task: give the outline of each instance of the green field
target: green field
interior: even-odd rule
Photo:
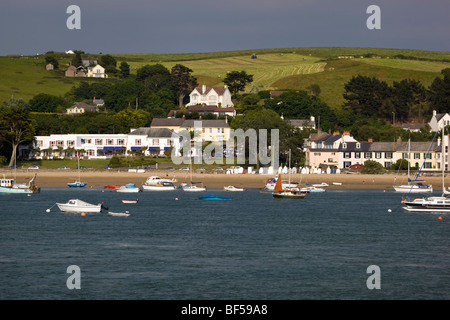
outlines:
[[[167,54],[114,54],[118,62],[126,61],[130,64],[132,73],[136,72],[137,68],[147,64],[161,63],[169,69],[179,63],[191,68],[200,85],[223,85],[223,79],[229,71],[245,71],[254,76],[254,81],[246,88],[246,92],[256,92],[262,90],[305,89],[312,84],[318,84],[321,89],[320,97],[332,107],[341,107],[343,100],[342,96],[344,84],[354,76],[359,74],[376,77],[389,83],[407,78],[420,80],[426,88],[442,69],[450,67],[450,52],[443,52],[397,49],[369,48],[287,48],[201,53]],[[12,96],[28,100],[38,93],[46,93],[56,95],[64,95],[70,88],[87,78],[66,78],[63,73],[67,67],[70,57],[59,60],[60,70],[46,72],[44,56],[14,58],[8,57],[0,57],[0,68],[2,76],[0,80],[0,102],[8,100]],[[251,59],[251,53],[257,54],[258,59]],[[353,58],[338,59],[343,56],[352,56]],[[111,81],[103,79],[99,80],[89,79],[89,81]],[[401,54],[403,59],[393,59]]]

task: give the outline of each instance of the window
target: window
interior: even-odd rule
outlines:
[[[103,144],[102,139],[95,139],[95,144],[98,145],[102,145]]]
[[[380,152],[376,152],[375,154],[375,158],[380,159],[382,157],[382,153]]]
[[[355,158],[361,158],[361,153],[359,152],[355,152]]]
[[[372,153],[370,152],[365,152],[364,156],[366,159],[370,159],[372,157]]]
[[[344,152],[344,158],[350,158],[351,157],[351,153],[349,152]]]
[[[135,139],[135,144],[136,146],[140,146],[141,144],[141,139]]]
[[[347,147],[347,143],[343,143],[342,146],[343,149],[346,149]]]
[[[384,162],[384,167],[387,168],[391,167],[392,166],[392,162]]]
[[[209,128],[209,133],[212,134],[212,128]]]
[[[344,168],[349,168],[351,166],[351,162],[349,161],[345,161],[343,164]]]
[[[198,100],[198,96],[199,95],[196,94],[192,95],[192,99],[193,101],[197,101]]]
[[[321,156],[321,153],[320,152],[316,152],[315,154],[314,152],[314,156]]]
[[[385,152],[385,158],[388,159],[392,159],[393,157],[393,153],[391,152]]]
[[[124,139],[117,139],[117,145],[124,145],[125,143]]]
[[[420,159],[420,153],[414,153],[414,159]]]
[[[360,149],[360,144],[358,141],[356,144],[356,148],[359,149]]]
[[[67,141],[68,146],[73,146],[75,143],[76,142],[72,140],[68,140],[70,141]]]
[[[113,145],[113,139],[106,139],[106,145]]]

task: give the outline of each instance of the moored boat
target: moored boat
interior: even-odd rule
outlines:
[[[123,203],[129,204],[138,203],[138,199],[134,200],[127,200],[123,199],[122,202]]]
[[[119,187],[121,188],[116,189],[117,192],[124,193],[136,193],[141,191],[141,189],[134,184],[133,183],[129,183],[124,186]]]
[[[28,184],[21,184],[15,183],[15,179],[10,179],[3,177],[5,178],[0,179],[0,193],[5,193],[24,194],[39,193],[40,189],[40,188],[35,185],[34,182],[36,178],[37,174],[35,174]]]
[[[174,185],[174,180],[166,179],[162,179],[158,176],[150,176],[142,186],[143,191],[144,190],[151,191],[172,191],[176,189]]]
[[[227,186],[223,188],[225,189],[223,190],[228,191],[245,191],[245,188],[233,186]]]
[[[70,187],[84,187],[88,184],[87,183],[76,180],[74,182],[66,184]]]
[[[210,195],[199,197],[197,198],[200,200],[232,200],[232,198],[230,197],[225,197],[218,195],[212,194],[208,194]]]
[[[102,211],[103,209],[107,209],[100,203],[95,205],[91,204],[79,199],[70,199],[68,202],[64,203],[56,203],[56,204],[60,210],[64,212],[77,213],[98,213]],[[51,210],[47,209],[47,213]]]
[[[108,212],[108,215],[122,217],[126,217],[130,215],[129,211],[124,211],[126,212]]]

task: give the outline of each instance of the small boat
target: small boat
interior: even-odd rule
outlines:
[[[87,183],[78,181],[79,180],[76,180],[72,183],[71,183],[66,184],[70,187],[84,187],[88,184]]]
[[[313,193],[321,192],[325,192],[325,189],[318,187],[312,186],[310,187],[302,188],[303,191],[307,191]]]
[[[315,184],[311,185],[314,187],[328,187],[329,185],[327,183],[323,182],[319,184]]]
[[[341,186],[343,184],[340,182],[333,182],[332,184],[337,186]]]
[[[120,188],[120,186],[114,185],[108,185],[103,187],[107,189],[112,189],[112,190]]]
[[[117,192],[126,193],[136,193],[141,191],[141,189],[134,184],[133,183],[129,183],[124,186],[119,187],[121,188],[116,189]]]
[[[435,196],[416,198],[412,200],[407,198],[400,202],[405,205],[403,208],[404,210],[412,212],[450,212],[450,199],[445,196],[445,181],[444,183],[445,175],[444,156],[441,156],[442,161],[441,165],[442,171],[442,196]],[[408,194],[414,192],[412,186],[409,186],[410,190]],[[444,141],[444,131],[442,127],[442,141]],[[419,176],[420,172],[419,170],[417,177]]]
[[[195,192],[206,191],[206,187],[200,186],[195,185],[203,182],[191,182],[191,185],[186,184],[182,185],[182,190],[184,191],[191,192]]]
[[[417,182],[419,183],[404,185],[394,186],[394,190],[397,192],[410,193],[432,193],[433,189],[432,185],[425,185],[420,182]],[[411,181],[408,178],[409,182]]]
[[[394,185],[393,187],[396,192],[408,193],[432,193],[433,189],[432,185],[424,185],[421,181],[416,179],[411,185],[412,180],[410,178],[410,163],[408,159],[408,185]],[[408,143],[408,158],[409,160],[410,158],[410,145],[411,143],[409,138]],[[396,176],[393,183],[395,184],[396,180]]]
[[[282,198],[283,199],[303,199],[308,193],[308,191],[301,190],[297,187],[283,187],[283,184],[281,178],[281,174],[279,174],[278,178],[274,187],[274,192],[272,194],[274,198],[278,199]],[[289,150],[289,170],[290,168],[290,160],[291,150]],[[290,184],[290,169],[289,171],[289,186]]]
[[[278,179],[278,178],[267,179],[265,186],[265,190],[273,191]],[[292,182],[288,180],[283,180],[282,183],[282,187],[283,189],[292,188],[298,188],[299,183],[297,182]]]
[[[232,200],[232,198],[230,197],[225,197],[213,194],[208,194],[210,195],[199,197],[197,198],[200,200]]]
[[[224,187],[224,190],[227,191],[245,191],[245,188],[238,187],[234,186],[228,186]]]
[[[64,212],[79,213],[98,213],[107,208],[104,207],[103,204],[96,204],[96,205],[88,203],[79,199],[72,199],[65,203],[56,203],[56,204],[60,210]],[[51,210],[47,209],[47,213]]]
[[[129,211],[124,211],[126,212],[108,212],[108,215],[115,216],[126,217],[130,215]]]
[[[15,193],[24,194],[39,193],[40,189],[39,187],[35,186],[34,181],[37,175],[36,173],[33,178],[30,180],[28,184],[19,184],[15,183],[15,179],[8,179],[4,177],[3,179],[0,179],[0,193]]]
[[[142,188],[145,192],[145,190],[150,191],[172,191],[176,189],[174,185],[174,180],[167,179],[163,179],[158,176],[150,176],[142,186]]]
[[[134,200],[127,200],[123,199],[122,202],[123,203],[130,204],[134,203],[138,203],[138,199]]]
[[[76,180],[72,183],[70,183],[66,184],[70,187],[81,188],[79,187],[84,187],[88,184],[84,182],[81,182],[80,173],[79,156],[78,158],[78,180]]]

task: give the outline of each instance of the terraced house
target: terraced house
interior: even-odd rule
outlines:
[[[326,134],[320,133],[311,135],[305,147],[306,159],[306,165],[312,167],[333,167],[341,169],[346,169],[358,164],[363,165],[365,161],[370,160],[378,162],[385,168],[389,168],[400,159],[404,159],[409,161],[411,167],[422,167],[425,169],[440,169],[442,161],[442,150],[446,154],[448,153],[449,137],[446,135],[443,142],[439,137],[434,145],[429,142],[405,142],[400,139],[394,142],[374,142],[370,140],[366,142],[359,142],[354,139],[347,132],[342,135],[336,133],[332,134]],[[447,169],[448,161],[445,157],[444,162]]]

